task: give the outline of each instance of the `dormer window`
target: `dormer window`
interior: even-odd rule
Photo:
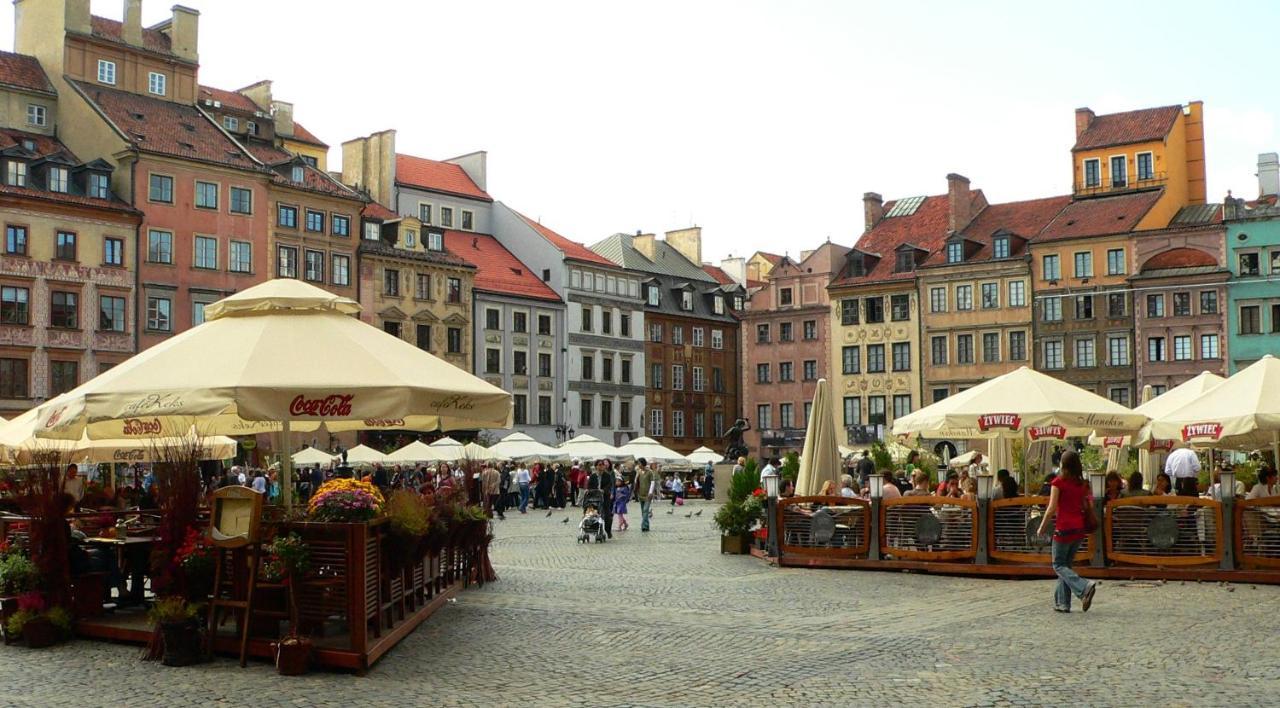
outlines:
[[[734,309],[740,311],[744,308],[744,298],[741,296],[735,296],[734,301]]]
[[[53,167],[48,169],[48,178],[47,182],[49,191],[53,192],[64,193],[68,192],[69,173],[67,169],[62,167]]]
[[[849,260],[848,272],[850,277],[860,277],[866,274],[865,256],[860,253],[853,253]]]
[[[110,197],[109,179],[107,175],[96,173],[91,173],[87,175],[86,188],[87,195],[93,198],[106,199]]]
[[[34,140],[28,139],[23,139],[22,144],[23,148],[29,152],[36,152],[36,145]]]
[[[693,311],[693,293],[687,290],[682,292],[681,297],[681,309],[687,311]]]
[[[908,272],[913,270],[915,265],[913,252],[909,250],[904,250],[896,253],[896,259],[895,272]]]
[[[376,241],[380,240],[381,224],[374,222],[366,222],[364,225],[364,239],[367,240]]]
[[[239,126],[238,118],[231,116],[223,116],[223,125],[226,130],[232,132],[238,132]]]
[[[254,136],[258,136],[258,126],[256,122],[252,121],[247,121],[246,128],[248,135]]]
[[[294,165],[291,170],[291,180],[296,183],[302,183],[304,180],[304,168],[299,165]]]
[[[993,258],[998,259],[1002,259],[1009,258],[1010,254],[1010,240],[1008,236],[997,236],[993,241]]]
[[[959,263],[963,261],[964,255],[963,243],[959,240],[948,242],[946,246],[946,263]]]
[[[11,186],[23,187],[27,187],[27,166],[26,162],[15,160],[9,160],[7,167],[7,184]]]
[[[713,299],[713,310],[715,314],[720,315],[724,315],[724,298],[716,295]]]
[[[443,236],[441,233],[431,232],[427,232],[425,245],[429,250],[436,251],[443,251]]]
[[[647,304],[650,306],[657,307],[660,303],[660,295],[658,287],[655,285],[648,285],[646,289]]]

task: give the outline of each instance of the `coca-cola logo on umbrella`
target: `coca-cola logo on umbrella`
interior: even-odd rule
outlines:
[[[114,461],[144,461],[145,455],[143,450],[116,450],[113,454]]]
[[[995,428],[1005,428],[1015,432],[1020,429],[1021,421],[1020,416],[1016,414],[1006,413],[999,413],[997,414],[986,414],[978,416],[978,426],[981,431],[985,431]]]
[[[309,399],[300,394],[293,399],[290,405],[289,412],[291,416],[322,417],[346,417],[351,415],[353,394],[334,394],[321,398]]]
[[[1032,441],[1045,438],[1065,439],[1067,434],[1067,429],[1063,425],[1055,425],[1032,427],[1028,428],[1028,435]]]
[[[1204,422],[1185,425],[1182,430],[1182,437],[1185,442],[1196,438],[1205,439],[1216,440],[1220,438],[1222,433],[1223,427],[1220,423],[1212,422]]]

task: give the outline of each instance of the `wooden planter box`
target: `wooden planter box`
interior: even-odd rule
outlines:
[[[753,543],[753,536],[750,532],[745,534],[729,535],[725,534],[720,537],[721,553],[727,553],[741,555],[749,553],[751,547]]]

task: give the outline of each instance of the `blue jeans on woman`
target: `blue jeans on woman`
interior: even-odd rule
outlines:
[[[1083,538],[1068,542],[1055,539],[1052,542],[1052,566],[1058,578],[1055,588],[1054,598],[1055,608],[1063,610],[1070,610],[1072,594],[1081,599],[1089,586],[1089,582],[1077,574],[1071,567],[1075,557],[1084,540]]]
[[[530,495],[530,485],[527,483],[519,483],[519,492],[520,498],[519,511],[522,513],[526,513]]]

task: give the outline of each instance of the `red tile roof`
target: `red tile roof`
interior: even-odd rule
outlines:
[[[203,112],[193,106],[148,97],[72,80],[70,83],[101,111],[136,148],[142,151],[207,162],[245,169],[260,169],[259,165],[245,152],[243,148],[214,125]]]
[[[207,86],[201,84],[199,97],[201,101],[208,99],[220,102],[222,108],[236,110],[250,114],[266,110],[241,93]]]
[[[563,236],[522,214],[516,212],[529,226],[563,252],[566,258],[616,268],[617,264],[591,250],[582,244],[571,240]]]
[[[1161,252],[1148,259],[1141,267],[1141,272],[1163,269],[1205,266],[1217,266],[1218,264],[1214,257],[1202,251],[1192,248],[1180,247]]]
[[[396,154],[396,181],[402,184],[428,190],[488,201],[493,201],[487,193],[480,189],[459,165],[401,154]]]
[[[703,264],[702,269],[716,280],[719,284],[724,285],[736,282],[720,267],[708,264]]]
[[[120,21],[94,16],[91,19],[91,32],[94,37],[121,44],[125,43],[123,39],[123,25]],[[155,29],[143,28],[142,32],[144,48],[154,52],[172,55],[170,39],[166,34]]]
[[[38,60],[34,57],[8,52],[0,51],[0,83],[22,89],[46,93],[54,93],[54,89]]]
[[[1163,194],[1163,189],[1124,195],[1076,200],[1066,206],[1041,232],[1034,240],[1038,242],[1115,234],[1132,231]]]
[[[386,221],[394,220],[400,218],[396,213],[376,202],[368,202],[361,213],[362,217],[375,220]]]
[[[50,136],[13,129],[0,129],[0,150],[16,145],[20,145],[25,141],[32,141],[35,146],[34,152],[41,157],[60,153],[65,155],[70,159],[78,163],[79,159],[74,153],[57,139]]]
[[[330,147],[299,123],[294,121],[294,134],[289,139],[312,144],[321,147]]]
[[[771,264],[771,265],[776,266],[781,262],[783,256],[776,254],[760,251],[756,252],[759,255]]]
[[[82,206],[130,214],[138,213],[126,203],[118,199],[114,194],[107,200],[80,195],[54,192],[39,189],[0,184],[0,194],[38,200],[52,203]],[[54,137],[10,129],[0,129],[0,150],[19,145],[28,140],[34,143],[34,153],[40,157],[60,154],[76,163],[80,162],[79,158],[68,148]]]
[[[964,261],[971,262],[991,259],[993,235],[998,232],[1008,232],[1029,241],[1035,237],[1072,200],[1069,195],[989,205],[962,231],[966,239],[980,243],[982,247]],[[945,264],[945,249],[937,249],[921,265],[931,266]],[[1010,255],[1015,256],[1021,252],[1022,243],[1013,238]]]
[[[948,236],[949,218],[948,195],[928,196],[913,213],[904,216],[884,217],[869,230],[865,232],[854,246],[854,250],[879,255],[879,260],[867,259],[869,268],[862,276],[849,276],[847,267],[842,267],[840,273],[831,281],[831,286],[845,286],[910,279],[915,276],[914,271],[895,272],[895,249],[902,244],[910,244],[930,252],[940,249]],[[970,195],[974,203],[981,204],[984,197],[981,190],[973,190]],[[886,213],[890,212],[896,202],[889,202],[884,205]]]
[[[1178,116],[1182,111],[1182,106],[1174,105],[1096,116],[1089,127],[1077,139],[1073,151],[1083,150],[1145,142],[1163,139],[1169,132]]]
[[[559,296],[545,283],[491,235],[451,230],[445,230],[445,249],[474,265],[477,269],[474,286],[478,290],[499,294],[553,301],[560,301]]]
[[[278,172],[273,175],[272,180],[277,184],[310,190],[341,198],[362,199],[355,191],[341,184],[327,174],[303,163],[303,183],[298,183]],[[243,145],[248,151],[265,164],[272,167],[291,162],[296,159],[295,155],[266,143],[255,141],[249,141]]]

